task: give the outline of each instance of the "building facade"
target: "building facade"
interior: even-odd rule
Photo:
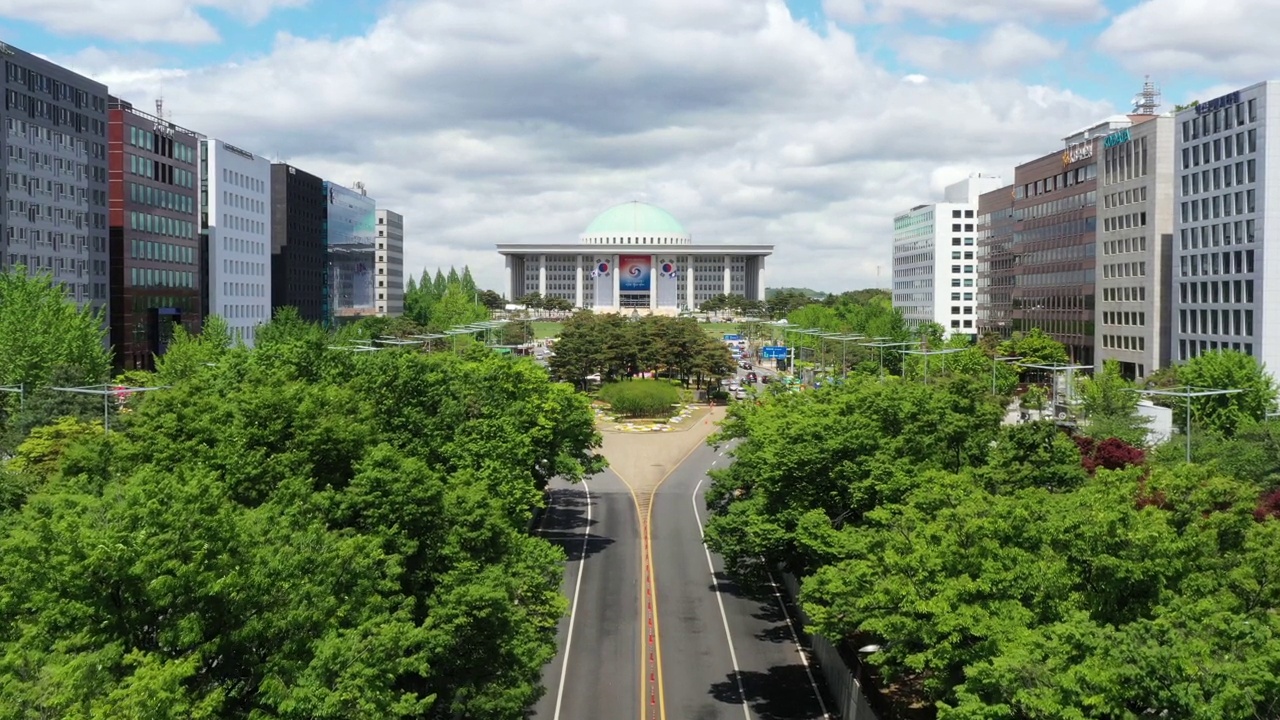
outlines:
[[[942,326],[947,336],[955,334],[973,335],[977,333],[977,216],[979,196],[1000,186],[1001,178],[977,174],[945,188],[943,203],[917,206],[894,217],[893,258],[893,305],[901,311],[908,327],[914,329],[924,323],[933,322]]]
[[[737,295],[762,302],[765,298],[765,260],[772,252],[772,245],[696,245],[675,218],[660,208],[639,201],[616,206],[599,215],[581,235],[579,244],[498,244],[498,251],[505,259],[507,274],[506,297],[513,301],[532,293],[569,300],[576,307],[602,312],[640,312],[670,315],[697,308],[702,302],[719,295]]]
[[[325,301],[326,319],[330,322],[341,322],[376,315],[377,309],[376,294],[376,204],[359,182],[353,190],[332,182],[326,182],[326,290]]]
[[[110,97],[108,113],[109,147],[110,338],[115,350],[117,368],[154,370],[154,357],[163,354],[177,324],[194,334],[201,330],[201,283],[199,259],[199,135],[135,108],[128,102]]]
[[[201,192],[202,244],[207,255],[207,274],[205,281],[207,292],[206,314],[217,314],[226,320],[234,339],[253,347],[257,326],[270,320],[272,300],[271,280],[272,228],[271,163],[266,159],[219,139],[210,138],[201,142]]]
[[[1097,180],[1097,159],[1101,138],[1130,124],[1125,116],[1110,119],[1065,139],[1065,148],[1017,167],[1013,192],[1013,230],[1009,329],[1026,332],[1038,327],[1066,346],[1071,363],[1093,365],[1095,356]]]
[[[1013,289],[1016,285],[1015,265],[1013,244],[1015,223],[1013,205],[1015,195],[1014,186],[1010,185],[980,195],[978,202],[978,259],[977,324],[978,334],[994,333],[1007,339],[1012,331],[1012,307]]]
[[[1169,364],[1170,321],[1168,297],[1172,281],[1170,269],[1173,235],[1174,121],[1172,116],[1131,115],[1132,126],[1113,131],[1102,139],[1099,163],[1097,221],[1097,301],[1095,341],[1097,367],[1107,360],[1118,361],[1122,375],[1132,380],[1141,379]]]
[[[1268,247],[1267,231],[1280,229],[1280,184],[1268,185],[1269,157],[1280,152],[1280,83],[1265,81],[1187,109],[1175,115],[1176,210],[1172,264],[1176,275],[1173,294],[1173,351],[1175,361],[1184,361],[1214,350],[1233,349],[1259,358],[1274,375],[1280,367],[1280,250]]]
[[[0,271],[22,266],[30,273],[44,272],[64,285],[68,297],[79,304],[105,311],[109,304],[107,86],[1,42],[0,59],[4,64],[4,140],[0,154],[5,182],[0,185],[0,243]]]
[[[375,266],[377,279],[376,314],[380,316],[395,316],[402,315],[404,311],[404,235],[403,216],[393,211],[380,209],[376,211],[377,225],[377,240]]]
[[[273,310],[284,307],[294,307],[303,320],[319,323],[324,321],[323,305],[325,294],[325,230],[327,199],[324,180],[291,165],[278,163],[271,166],[271,303]]]

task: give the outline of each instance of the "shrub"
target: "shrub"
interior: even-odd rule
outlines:
[[[605,384],[599,392],[599,397],[610,405],[615,412],[626,417],[668,417],[679,400],[679,391],[667,382],[656,380],[634,380]]]

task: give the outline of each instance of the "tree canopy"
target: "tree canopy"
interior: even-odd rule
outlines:
[[[447,276],[439,268],[433,280],[424,269],[420,281],[406,286],[404,305],[404,316],[421,328],[431,332],[440,332],[451,327],[477,322],[489,319],[493,298],[478,289],[468,268],[464,266],[462,273],[451,267]]]
[[[501,358],[481,348],[463,356],[400,351],[353,353],[328,348],[324,332],[285,317],[267,324],[254,351],[179,336],[161,368],[173,387],[132,400],[108,436],[70,420],[33,433],[0,475],[0,718],[58,717],[289,718],[516,718],[540,694],[540,669],[555,653],[555,626],[566,605],[560,590],[562,552],[525,530],[552,476],[575,478],[601,469],[591,410],[585,399],[529,361]]]
[[[734,367],[730,352],[723,342],[710,336],[694,319],[647,316],[634,321],[621,315],[583,311],[573,315],[565,321],[549,364],[553,376],[562,381],[580,384],[590,375],[599,374],[606,380],[626,378],[642,373],[662,373],[688,383],[701,385],[702,381],[724,377],[733,373]]]
[[[1280,704],[1280,567],[1280,506],[1274,429],[1250,462],[1232,468],[1218,457],[1197,465],[1147,460],[1143,452],[1117,438],[1073,440],[1050,422],[1001,426],[1002,408],[970,381],[948,377],[931,385],[851,376],[848,384],[733,406],[718,443],[737,437],[733,465],[713,472],[707,542],[736,572],[748,572],[762,560],[787,566],[801,577],[801,601],[816,632],[859,647],[874,644],[882,648],[866,658],[891,707],[927,709],[944,720],[1027,720],[1163,717],[1239,720],[1274,716]],[[1102,394],[1095,412],[1123,412]]]

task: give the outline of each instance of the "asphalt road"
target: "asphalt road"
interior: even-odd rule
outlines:
[[[544,669],[543,682],[548,691],[528,716],[542,720],[591,720],[635,717],[641,702],[640,645],[640,535],[635,503],[629,490],[612,471],[607,471],[577,486],[553,481],[551,505],[540,529],[543,536],[565,548],[567,559],[564,588],[571,604],[571,615],[560,622],[557,658]]]
[[[783,606],[781,593],[765,579],[751,587],[738,587],[724,573],[719,557],[706,553],[700,530],[707,517],[704,498],[708,470],[730,461],[707,446],[694,452],[660,487],[654,500],[651,542],[656,581],[666,717],[675,720],[805,720],[824,717],[824,706],[817,696],[819,676],[816,667],[810,673],[797,646],[788,617],[795,613]]]
[[[710,468],[724,466],[730,458],[705,445],[693,451],[661,484],[652,499],[650,539],[661,672],[657,682],[661,702],[655,707],[648,704],[652,682],[647,675],[647,633],[642,635],[643,549],[637,503],[628,488],[611,470],[575,487],[553,482],[551,507],[542,524],[541,534],[565,548],[567,559],[564,588],[572,604],[571,616],[560,623],[557,658],[544,669],[543,682],[548,691],[528,716],[540,720],[628,720],[632,718],[669,720],[807,720],[825,717],[819,673],[806,665],[793,631],[794,610],[784,603],[782,591],[767,578],[740,588],[725,575],[719,558],[706,551],[700,530],[707,517],[704,498]]]

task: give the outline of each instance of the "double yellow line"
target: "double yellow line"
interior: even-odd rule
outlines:
[[[641,695],[640,720],[666,720],[657,596],[651,541],[651,525],[653,502],[659,489],[665,482],[703,444],[699,443],[677,461],[649,492],[643,503],[632,484],[615,471],[619,478],[628,489],[635,505],[640,526],[641,543],[641,565],[644,576],[642,583],[640,615],[641,649],[640,655]],[[650,649],[652,649],[652,662],[650,662]]]

